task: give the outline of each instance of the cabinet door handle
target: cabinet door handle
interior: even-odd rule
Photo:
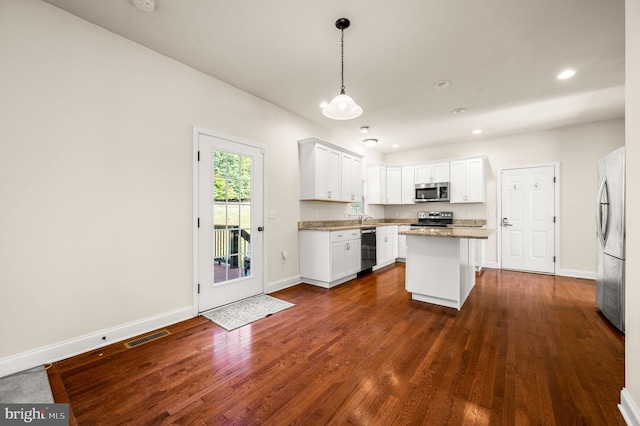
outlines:
[[[328,191],[328,198],[332,198],[332,192],[330,191]]]
[[[346,250],[350,250],[350,243],[346,243]]]

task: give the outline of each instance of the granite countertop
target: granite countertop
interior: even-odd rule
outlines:
[[[479,228],[475,227],[464,226],[462,227],[440,228],[417,228],[406,231],[399,232],[400,235],[413,236],[436,237],[462,238],[477,239],[487,239],[496,229],[488,229],[484,227]]]
[[[344,220],[322,221],[314,221],[298,222],[298,230],[304,230],[329,231],[353,229],[361,229],[389,225],[409,225],[418,221],[414,219],[369,219],[362,225],[359,220]]]
[[[321,221],[312,221],[298,222],[298,230],[332,231],[352,229],[358,229],[369,228],[388,225],[409,225],[417,223],[417,219],[369,219],[362,225],[359,220],[343,220]],[[486,219],[453,219],[453,225],[446,228],[424,228],[427,229],[434,229],[440,231],[445,231],[453,229],[459,229],[471,231],[478,230],[486,230]],[[473,238],[488,238],[486,237],[470,237]],[[401,234],[404,234],[412,231],[405,231]]]

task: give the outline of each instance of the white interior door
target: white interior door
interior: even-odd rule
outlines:
[[[204,311],[264,292],[264,242],[263,221],[264,197],[264,148],[199,132],[197,136],[198,150],[198,263],[197,267],[198,281],[198,312]]]
[[[538,167],[511,169],[502,170],[501,207],[501,260],[502,268],[534,272],[555,273],[555,165]]]

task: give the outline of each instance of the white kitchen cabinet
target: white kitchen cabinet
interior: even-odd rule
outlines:
[[[334,282],[352,274],[356,274],[360,272],[361,260],[361,240],[359,238],[346,241],[332,242],[331,245],[331,281]]]
[[[300,249],[300,273],[303,282],[325,288],[330,288],[356,277],[361,268],[361,237],[360,228],[340,231],[327,231],[305,230],[299,231]]]
[[[477,240],[473,238],[461,238],[418,236],[407,236],[407,253],[405,279],[407,291],[412,293],[412,299],[415,300],[454,308],[459,310],[463,305],[475,284],[475,270],[473,266],[475,254],[475,245]]]
[[[478,240],[475,244],[475,260],[474,264],[476,272],[482,272],[483,264],[484,266],[486,240]]]
[[[478,203],[485,202],[485,188],[484,157],[476,157],[467,159],[458,160],[450,162],[450,184],[449,191],[451,203]]]
[[[373,267],[373,270],[392,264],[398,256],[398,225],[390,225],[388,226],[380,226],[376,227],[376,266]]]
[[[411,227],[407,225],[399,225],[398,228],[398,253],[396,258],[403,262],[406,258],[407,244],[407,235],[401,235],[401,232],[406,231],[410,231]]]
[[[309,138],[298,141],[299,149],[300,195],[300,200],[317,200],[343,202],[348,200],[343,200],[342,191],[342,181],[343,177],[342,168],[343,161],[342,154],[346,153],[353,157],[362,158],[359,154],[350,152],[317,138]],[[351,193],[347,195],[350,199]]]
[[[362,198],[362,161],[360,157],[342,151],[341,158],[342,159],[341,166],[341,193],[342,201],[351,202],[359,202]]]
[[[402,166],[402,180],[401,184],[402,188],[401,203],[404,204],[414,204],[415,192],[415,170],[414,166]]]
[[[449,162],[444,163],[437,163],[423,164],[415,166],[415,184],[444,182],[449,182],[450,177],[449,174]]]
[[[386,199],[384,204],[402,204],[402,168],[399,166],[392,166],[388,165],[386,172]]]
[[[375,163],[368,166],[367,179],[367,186],[368,190],[367,197],[368,204],[402,204],[402,167],[383,164],[381,163]]]
[[[387,181],[387,165],[380,163],[373,164],[370,164],[367,168],[367,202],[370,204],[386,204],[387,195],[386,193],[387,187],[386,183]]]

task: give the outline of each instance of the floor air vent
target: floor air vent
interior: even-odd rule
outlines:
[[[156,340],[171,334],[168,330],[163,330],[140,338],[124,343],[124,345],[129,349]]]

